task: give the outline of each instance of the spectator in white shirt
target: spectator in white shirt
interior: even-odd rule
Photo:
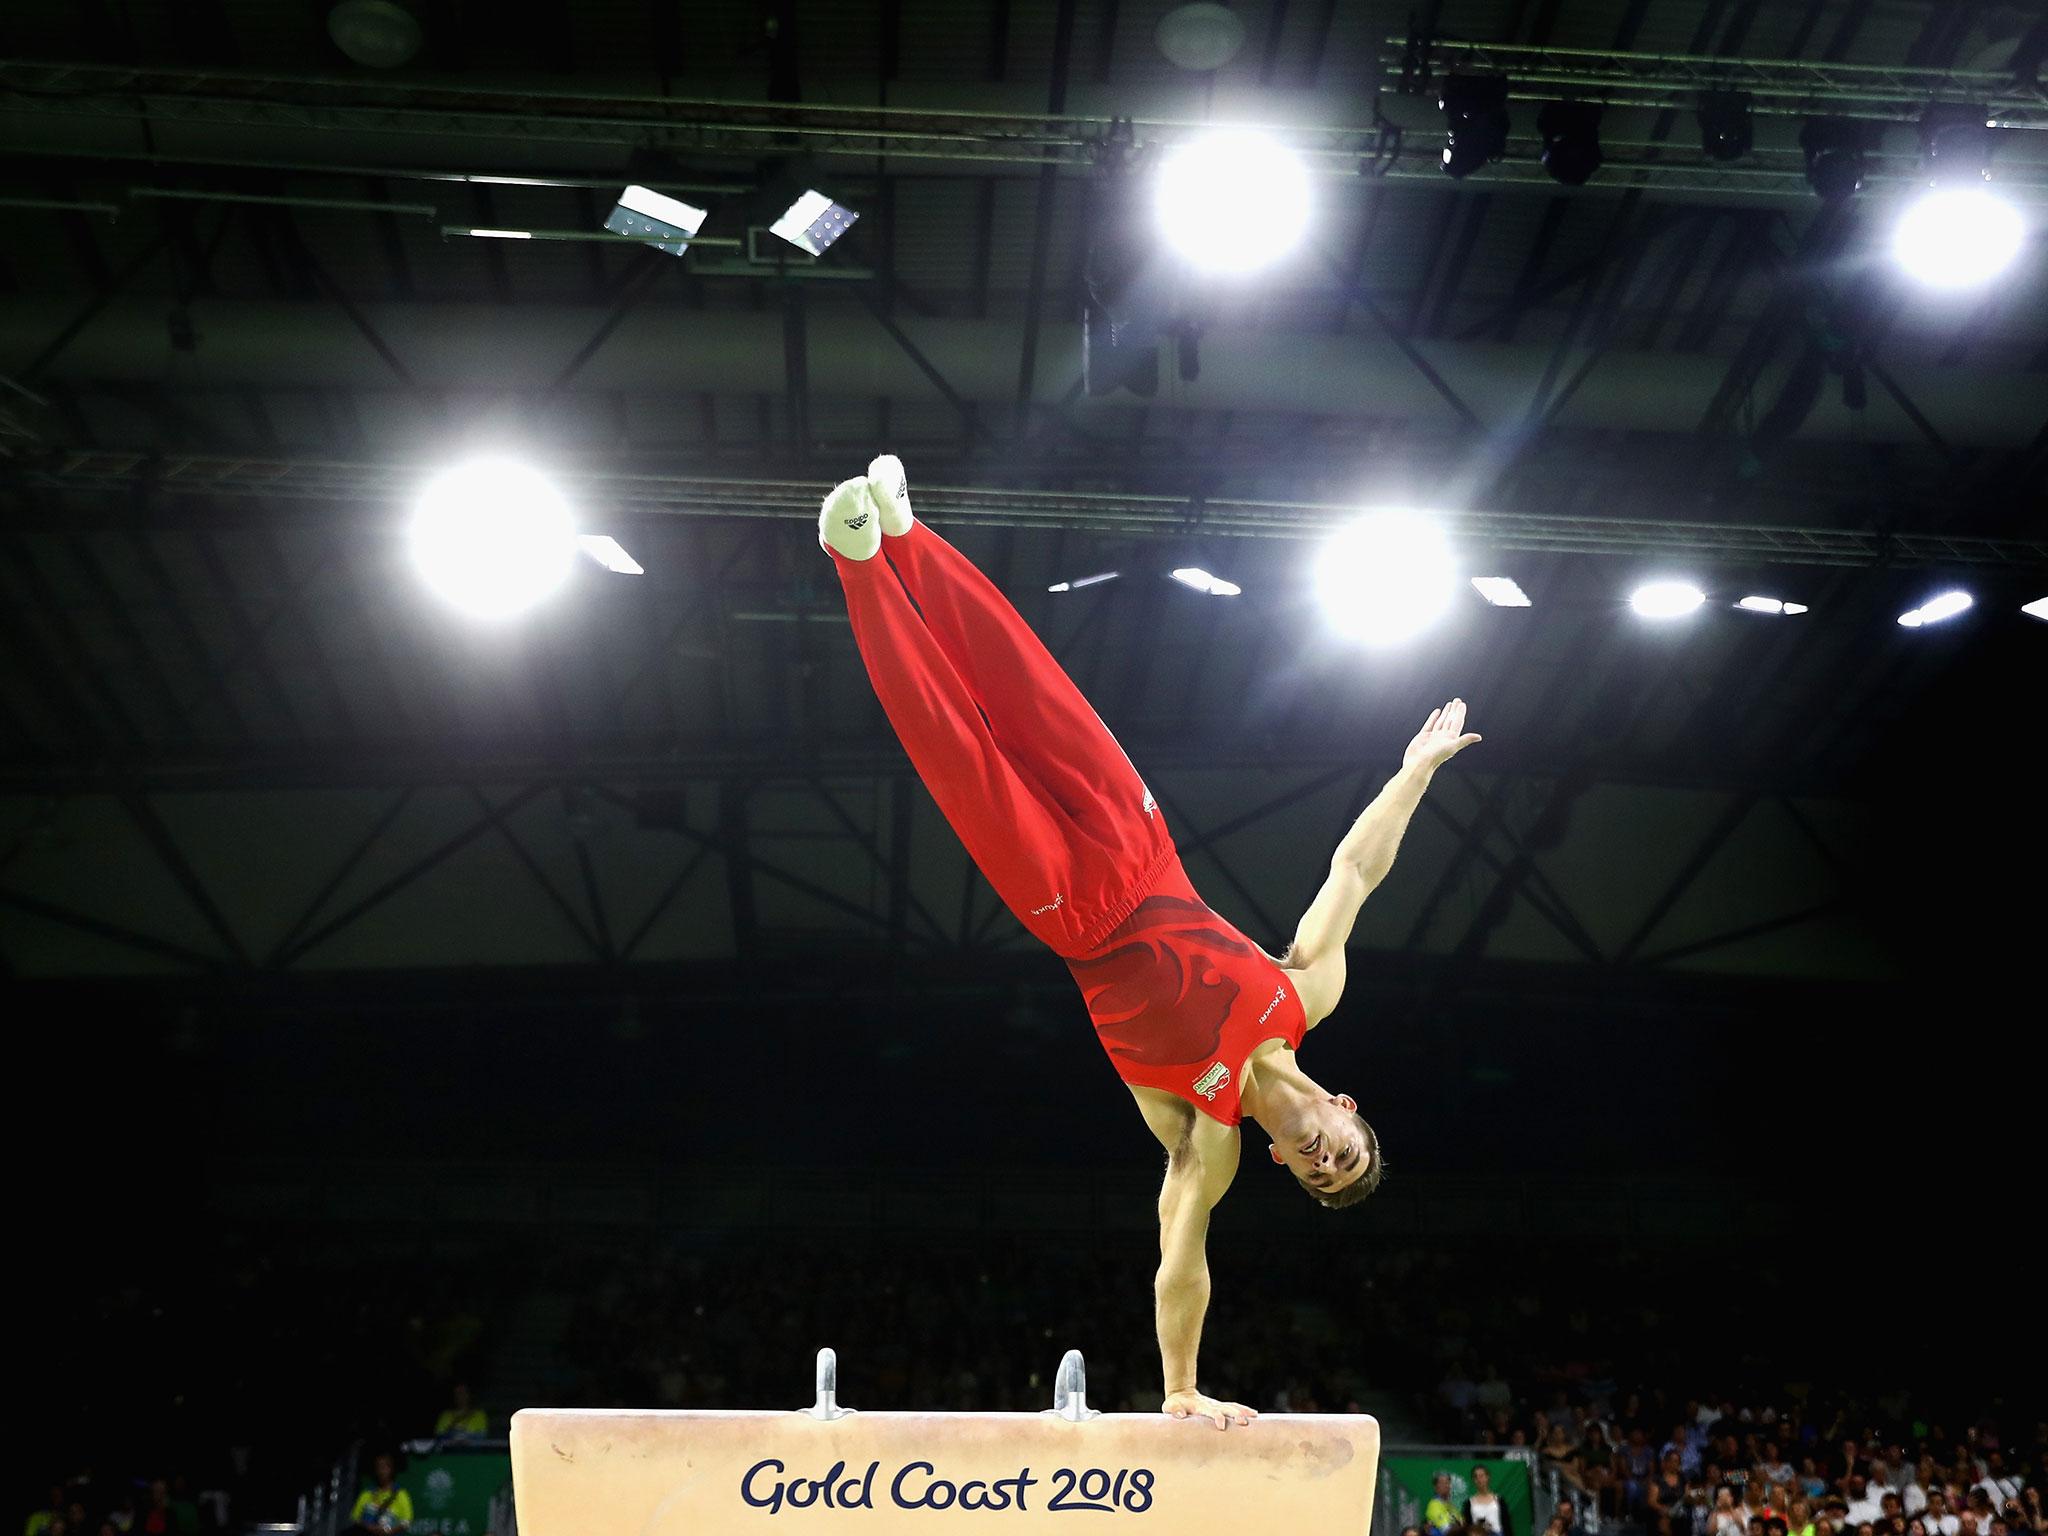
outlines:
[[[1958,1516],[1949,1510],[1947,1496],[1941,1487],[1930,1487],[1927,1496],[1928,1501],[1923,1516],[1929,1536],[1960,1536],[1960,1523]]]
[[[1988,1454],[1986,1475],[1974,1487],[1986,1493],[1994,1508],[2002,1508],[2009,1501],[2018,1499],[2024,1480],[2007,1474],[2001,1451],[1993,1450]]]
[[[1848,1505],[1846,1516],[1848,1523],[1855,1527],[1875,1523],[1884,1513],[1874,1486],[1859,1474],[1852,1474],[1848,1480]]]

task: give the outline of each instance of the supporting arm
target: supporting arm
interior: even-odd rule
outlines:
[[[1229,1168],[1208,1170],[1188,1146],[1171,1154],[1159,1206],[1161,1229],[1161,1263],[1155,1279],[1155,1317],[1164,1378],[1163,1411],[1177,1418],[1202,1417],[1220,1429],[1249,1423],[1258,1414],[1244,1405],[1205,1397],[1197,1388],[1197,1360],[1202,1327],[1211,1294],[1205,1246],[1210,1210],[1234,1174],[1236,1141],[1233,1136]]]

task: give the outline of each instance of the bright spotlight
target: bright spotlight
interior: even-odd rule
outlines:
[[[1968,610],[1973,604],[1973,598],[1969,593],[1959,590],[1952,590],[1938,595],[1922,605],[1899,616],[1898,623],[1904,627],[1913,628],[1946,620]]]
[[[1173,250],[1196,267],[1215,272],[1243,273],[1271,264],[1299,243],[1310,219],[1311,197],[1308,174],[1299,154],[1268,136],[1247,130],[1223,130],[1172,148],[1161,163],[1156,181],[1155,208],[1161,231]]]
[[[429,481],[421,491],[407,536],[415,563],[426,583],[449,604],[476,618],[502,619],[534,606],[554,592],[567,577],[577,549],[572,515],[560,492],[533,468],[504,459],[478,459],[453,467]]]
[[[1981,285],[2007,268],[2016,259],[2025,238],[2024,222],[2017,208],[1982,186],[1940,187],[1922,194],[1907,209],[1894,230],[1893,248],[1896,259],[1919,282],[1938,289],[1959,289]]]
[[[2040,620],[2048,621],[2048,597],[2043,597],[2023,605],[2021,609],[2022,613]]]
[[[1317,595],[1329,623],[1344,637],[1369,645],[1393,644],[1411,638],[1437,622],[1448,609],[1461,582],[1455,557],[1443,530],[1427,519],[1411,512],[1383,511],[1371,513],[1332,536],[1322,547],[1313,576]]]
[[[1696,585],[1680,580],[1661,580],[1639,586],[1629,597],[1630,606],[1641,617],[1659,620],[1675,619],[1690,614],[1705,602],[1705,595]]]
[[[1531,600],[1512,578],[1502,577],[1473,577],[1470,583],[1487,602],[1495,606],[1508,607],[1532,607]]]
[[[1218,577],[1199,567],[1183,567],[1174,569],[1169,573],[1174,580],[1198,592],[1210,595],[1225,596],[1241,595],[1242,588],[1237,584]]]
[[[1750,595],[1740,599],[1735,606],[1746,611],[1772,615],[1795,616],[1809,611],[1807,605],[1785,601],[1771,597]]]

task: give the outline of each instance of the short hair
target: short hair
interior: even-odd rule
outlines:
[[[1365,1169],[1348,1184],[1334,1191],[1322,1191],[1297,1175],[1297,1180],[1318,1204],[1328,1209],[1341,1209],[1362,1202],[1379,1187],[1385,1171],[1385,1163],[1374,1129],[1354,1110],[1353,1116],[1361,1130],[1367,1163]]]

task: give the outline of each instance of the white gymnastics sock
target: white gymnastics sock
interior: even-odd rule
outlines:
[[[899,536],[908,532],[914,520],[907,488],[907,479],[902,461],[894,454],[884,454],[875,458],[868,467],[868,481],[880,516],[882,533],[893,536]]]
[[[819,524],[819,539],[822,546],[847,558],[862,561],[872,558],[879,551],[882,530],[867,478],[853,478],[842,482],[827,496],[821,509]]]

